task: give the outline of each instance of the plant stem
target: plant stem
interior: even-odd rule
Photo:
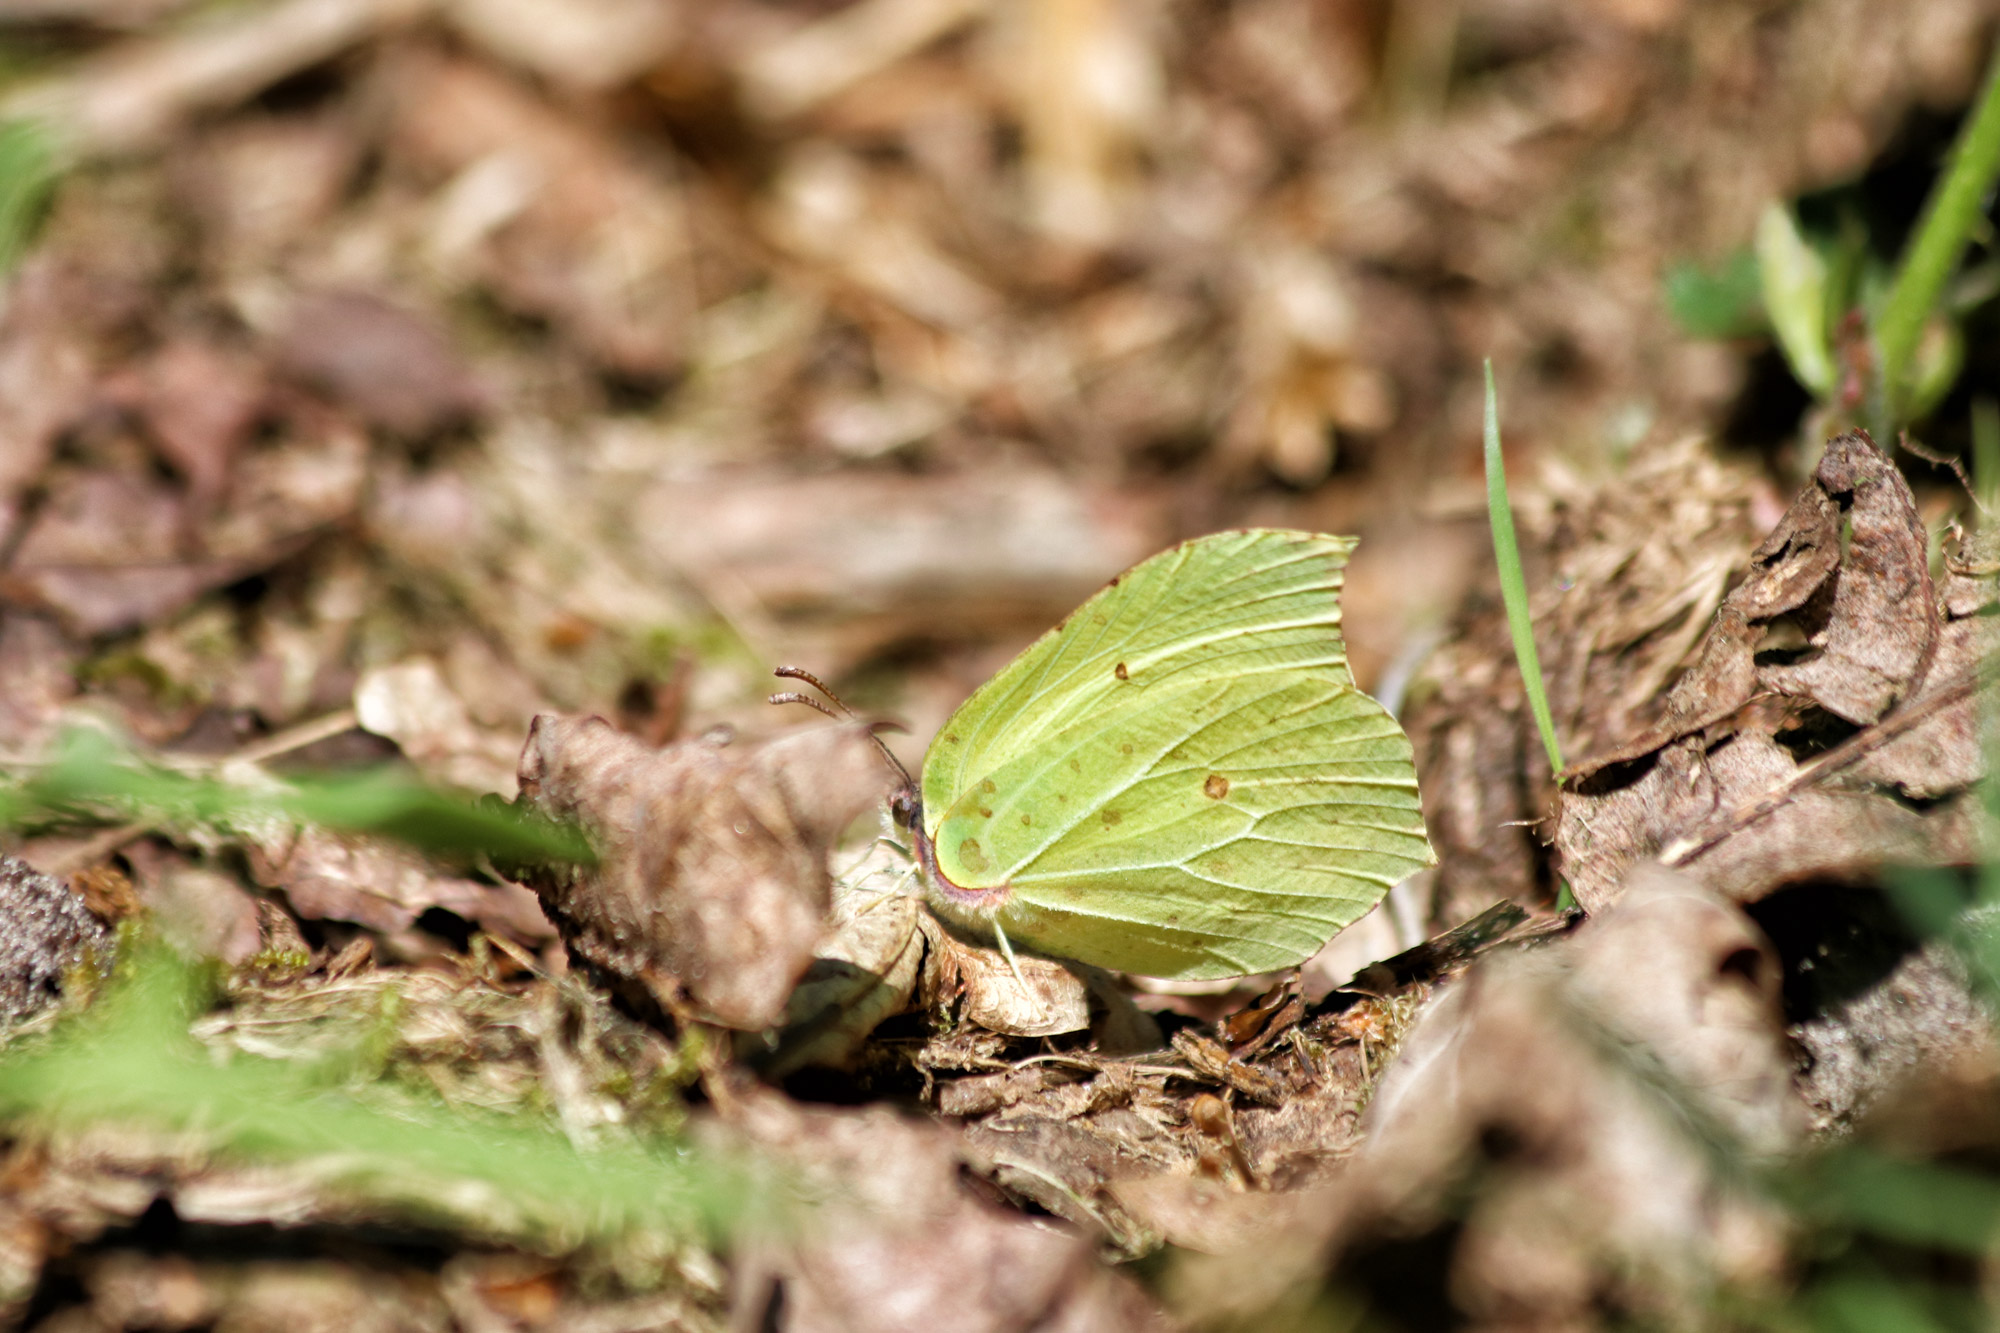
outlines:
[[[1981,219],[1986,198],[2000,172],[2000,47],[1996,47],[1982,90],[1952,150],[1942,179],[1930,197],[1874,326],[1883,416],[1881,438],[1889,438],[1898,422],[1906,391],[1905,378],[1923,329]]]

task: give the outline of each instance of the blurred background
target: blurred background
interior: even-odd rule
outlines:
[[[1346,611],[1359,678],[1392,698],[1492,580],[1478,451],[1481,358],[1492,357],[1530,547],[1621,467],[1701,435],[1734,460],[1724,497],[1761,532],[1800,475],[1827,414],[1770,337],[1751,244],[1774,203],[1827,252],[1878,265],[1907,234],[1987,60],[1993,0],[1015,0],[7,0],[0,4],[0,243],[11,266],[0,325],[0,737],[30,752],[81,702],[158,747],[219,753],[343,709],[369,670],[420,661],[451,725],[473,728],[449,778],[506,793],[525,721],[538,708],[601,712],[658,741],[722,720],[764,729],[769,666],[797,661],[910,728],[909,758],[968,690],[1111,574],[1176,538],[1227,524],[1285,524],[1360,534]],[[1996,364],[1988,270],[1975,270],[1949,373],[1917,426],[1939,450],[1964,451]],[[325,761],[372,742],[351,731],[310,752]]]

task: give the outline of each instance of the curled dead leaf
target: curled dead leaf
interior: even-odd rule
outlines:
[[[827,853],[844,828],[885,797],[889,775],[867,727],[855,723],[803,729],[763,742],[717,745],[695,740],[655,750],[620,734],[600,718],[569,719],[543,714],[531,726],[519,769],[521,805],[548,818],[580,823],[599,858],[593,866],[540,867],[532,877],[543,904],[573,953],[674,1014],[688,1011],[735,1029],[763,1029],[782,1020],[792,988],[810,966],[830,902]]]
[[[959,940],[926,911],[918,920],[931,952],[923,978],[923,1001],[928,1008],[956,1005],[961,1018],[988,1030],[1008,1035],[1038,1037],[1082,1030],[1090,1026],[1089,989],[1085,981],[1066,964],[1018,953],[1012,963],[997,950]]]
[[[739,1042],[739,1048],[767,1078],[779,1078],[806,1066],[844,1067],[882,1020],[906,1010],[917,989],[919,972],[928,957],[925,932],[919,929],[919,901],[896,887],[903,875],[883,864],[869,873],[847,875],[834,885],[833,908],[826,932],[814,949],[814,959],[787,1001],[783,1030],[764,1042],[762,1051],[750,1038]]]
[[[1784,884],[1813,877],[1852,878],[1891,860],[1961,864],[1977,854],[1978,809],[1970,788],[1981,772],[1973,680],[1982,652],[1997,639],[1992,621],[1976,613],[1991,595],[1993,579],[1956,576],[1942,604],[1931,582],[1925,530],[1903,476],[1863,432],[1833,438],[1810,484],[1751,557],[1748,576],[1725,598],[1692,663],[1667,695],[1658,723],[1571,771],[1561,794],[1555,837],[1557,866],[1586,910],[1606,906],[1636,861],[1657,857],[1696,870],[1707,885],[1740,901],[1755,901]]]

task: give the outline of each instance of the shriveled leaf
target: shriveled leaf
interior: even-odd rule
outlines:
[[[962,1151],[943,1127],[907,1121],[882,1108],[858,1110],[804,1108],[769,1093],[756,1093],[713,1136],[729,1146],[752,1145],[798,1173],[812,1191],[833,1202],[794,1238],[755,1240],[741,1248],[733,1266],[731,1302],[737,1327],[809,1330],[865,1327],[891,1333],[926,1333],[943,1327],[974,1333],[1025,1333],[1031,1329],[1088,1329],[1116,1333],[1168,1327],[1135,1283],[1092,1264],[1090,1238],[987,1207],[966,1188],[961,1177]]]
[[[831,900],[826,855],[843,829],[886,795],[889,773],[866,726],[846,725],[806,729],[760,743],[714,744],[696,740],[656,750],[621,735],[600,719],[567,719],[545,714],[535,719],[522,755],[520,808],[583,827],[597,858],[592,867],[548,866],[534,873],[534,886],[573,951],[674,1013],[687,997],[703,1016],[731,1027],[759,1030],[781,1021],[793,986],[811,964]]]
[[[1090,1027],[1089,989],[1075,970],[1053,960],[1017,953],[1012,965],[999,950],[962,941],[926,913],[920,923],[930,948],[924,979],[926,996],[934,1006],[956,1005],[962,1018],[996,1033],[1021,1036],[1049,1036]]]
[[[919,925],[920,902],[897,884],[908,879],[907,865],[898,870],[893,857],[881,856],[883,864],[844,875],[833,887],[833,905],[826,931],[813,950],[813,960],[787,1001],[783,1029],[769,1038],[747,1038],[738,1045],[767,1077],[780,1077],[808,1065],[845,1066],[881,1021],[908,1008],[917,989],[920,967],[928,961],[927,934]]]
[[[1993,641],[1992,620],[1977,614],[1992,595],[1992,575],[1954,574],[1942,602],[1932,585],[1924,528],[1904,478],[1862,433],[1832,439],[1812,481],[1751,558],[1749,573],[1724,600],[1691,665],[1665,697],[1659,721],[1636,737],[1580,764],[1564,783],[1555,840],[1559,868],[1586,909],[1606,904],[1634,860],[1658,855],[1697,870],[1708,885],[1742,901],[1755,900],[1781,884],[1811,876],[1850,876],[1890,861],[1953,862],[1975,855],[1977,810],[1969,789],[1981,772],[1973,685],[1982,648]]]

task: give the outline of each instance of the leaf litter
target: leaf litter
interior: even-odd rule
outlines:
[[[241,10],[68,0],[0,17],[43,53],[0,97],[43,118],[66,175],[0,312],[0,759],[29,776],[79,722],[237,791],[361,761],[584,819],[598,860],[567,868],[421,851],[310,820],[97,810],[10,833],[10,1011],[19,1055],[49,1050],[132,983],[149,930],[227,966],[188,1028],[205,1061],[333,1138],[310,1144],[246,1113],[262,1150],[171,1115],[22,1111],[0,1181],[0,1299],[12,1319],[69,1327],[1155,1327],[1257,1321],[1358,1299],[1414,1325],[1439,1312],[1488,1327],[1696,1318],[1716,1291],[1785,1291],[1800,1262],[1756,1171],[1832,1137],[1919,1153],[1990,1150],[1993,1042],[1978,973],[1884,902],[1882,864],[1976,862],[1982,753],[1969,681],[1989,628],[1995,562],[1980,531],[1932,552],[1925,505],[1868,443],[1835,439],[1799,496],[1687,434],[1714,426],[1744,381],[1741,350],[1676,335],[1642,274],[1745,236],[1765,201],[1858,171],[1910,106],[1967,86],[1983,9],[1946,0],[1854,24],[1841,6],[1464,7],[1462,35],[1286,0],[1227,7],[867,1],[847,7],[305,0]],[[976,948],[937,927],[865,824],[888,777],[860,728],[782,731],[753,705],[771,662],[810,659],[924,736],[970,687],[1109,575],[1185,532],[1249,521],[1363,532],[1346,608],[1357,672],[1404,691],[1440,865],[1301,975],[1176,991]],[[1471,369],[1485,353],[1512,367],[1509,437],[1537,442],[1547,480],[1525,514],[1556,711],[1576,772],[1545,770],[1470,552]],[[799,1217],[707,1230],[597,1184],[590,1163],[659,1162],[679,1138],[784,1177],[725,1195],[816,1199]],[[1561,456],[1562,440],[1639,444],[1617,474]],[[506,1122],[458,1159],[439,1148],[462,1115]],[[1581,929],[1547,910],[1558,875],[1593,915]],[[579,1224],[595,1188],[621,1225]]]

